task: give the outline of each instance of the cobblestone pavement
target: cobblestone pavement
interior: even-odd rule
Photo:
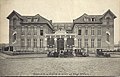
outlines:
[[[1,76],[8,75],[18,75],[16,76],[25,75],[23,76],[28,75],[98,75],[96,76],[101,75],[110,76],[110,75],[114,76],[113,75],[119,76],[118,75],[120,76],[120,58],[103,58],[87,57],[74,57],[72,58],[24,58],[14,59],[16,58],[12,59],[0,59],[0,74]]]

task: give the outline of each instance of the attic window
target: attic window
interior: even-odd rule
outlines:
[[[89,19],[85,17],[83,20],[86,22],[90,20]]]
[[[38,18],[36,18],[35,17],[34,22],[38,22]]]
[[[28,18],[28,22],[31,22],[31,18]]]
[[[95,18],[92,18],[91,21],[95,21]]]

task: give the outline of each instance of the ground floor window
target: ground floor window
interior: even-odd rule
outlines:
[[[21,39],[21,47],[25,47],[25,40],[23,39]]]
[[[74,38],[67,38],[67,46],[68,48],[72,48],[74,44]]]
[[[85,46],[87,49],[88,45],[88,39],[85,39]]]
[[[40,48],[43,48],[43,39],[40,39]]]
[[[97,47],[100,48],[101,48],[101,39],[97,39]]]
[[[53,48],[54,46],[54,38],[47,38],[47,42],[48,48]]]
[[[78,39],[78,47],[81,48],[82,48],[82,39]]]
[[[33,41],[33,45],[36,49],[37,47],[37,39],[34,39]]]
[[[27,47],[31,47],[31,39],[27,39]]]
[[[91,48],[94,48],[94,39],[91,39]]]

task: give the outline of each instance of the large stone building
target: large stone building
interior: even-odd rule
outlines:
[[[46,52],[46,50],[57,50],[55,51],[70,49],[75,49],[88,48],[90,52],[91,51],[95,51],[97,49],[113,49],[114,47],[114,19],[117,17],[109,10],[102,15],[89,15],[84,13],[84,14],[76,19],[72,20],[74,21],[70,23],[52,23],[52,20],[49,20],[43,17],[38,14],[34,16],[23,16],[18,13],[15,11],[14,11],[6,18],[9,19],[9,45],[12,46],[13,46],[13,51],[23,51],[42,52]]]

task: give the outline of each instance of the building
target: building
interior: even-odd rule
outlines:
[[[117,42],[119,43],[114,45],[114,50],[116,50],[120,51],[120,41]]]
[[[74,21],[70,23],[52,23],[52,20],[49,20],[43,17],[38,14],[34,16],[23,16],[18,13],[15,11],[14,11],[6,18],[9,19],[9,45],[13,47],[13,51],[23,51],[42,52],[46,52],[46,50],[57,50],[55,51],[70,49],[75,49],[88,48],[90,52],[91,51],[95,51],[97,49],[114,49],[114,19],[117,17],[109,10],[102,15],[89,15],[85,13],[81,16],[76,19],[72,20]]]

